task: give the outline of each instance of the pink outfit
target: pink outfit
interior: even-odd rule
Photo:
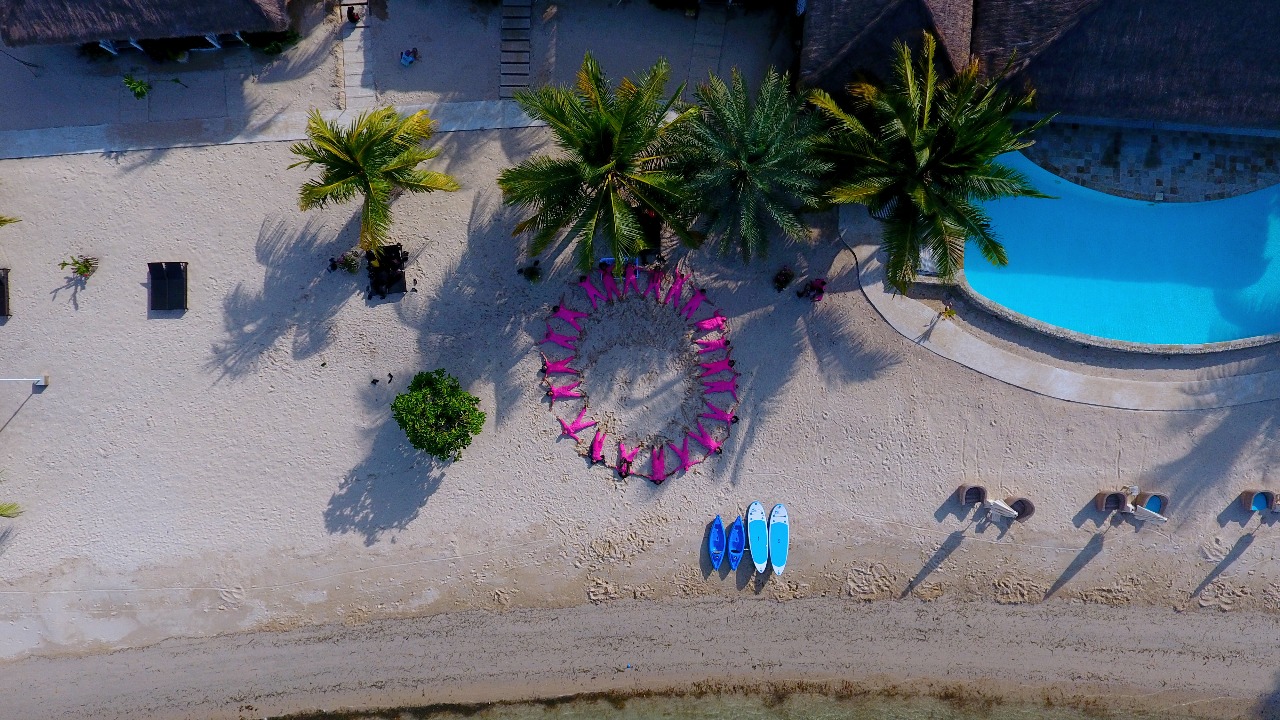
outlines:
[[[591,303],[593,310],[597,309],[597,301],[603,301],[607,299],[591,281],[589,277],[578,283],[585,291]]]
[[[553,360],[542,354],[545,374],[549,376],[553,374],[568,374],[577,375],[579,372],[568,364],[576,359],[576,356],[570,356],[561,360]]]
[[[624,275],[624,284],[622,290],[624,297],[628,289],[639,295],[640,291],[637,280],[637,267],[632,263],[628,263],[625,268]]]
[[[701,376],[703,378],[723,372],[734,372],[732,362],[729,356],[716,361],[705,363],[698,363],[703,369]]]
[[[579,380],[567,385],[557,386],[548,382],[549,389],[547,395],[551,397],[551,404],[553,407],[556,400],[565,400],[575,398],[582,398],[582,393],[575,389],[582,383]]]
[[[725,316],[717,309],[711,318],[704,320],[695,322],[694,325],[698,330],[709,332],[718,330],[723,332],[727,329]]]
[[[691,319],[693,315],[697,311],[701,304],[706,298],[705,292],[701,289],[697,289],[685,304],[681,312],[687,320]]]
[[[577,432],[596,425],[595,421],[589,420],[583,421],[588,408],[584,406],[580,411],[576,419],[569,423],[560,418],[557,418],[561,425],[562,429],[562,434],[573,438],[575,442],[580,442]]]
[[[656,484],[661,484],[667,477],[665,466],[665,451],[662,445],[651,447],[651,470],[650,479]]]
[[[682,274],[678,271],[672,271],[672,283],[668,290],[664,299],[664,304],[671,304],[673,298],[678,303],[682,295],[683,284],[691,276]]]
[[[709,394],[722,393],[727,393],[731,395],[735,402],[739,400],[736,394],[736,375],[727,380],[711,381],[703,380],[704,388],[704,392]]]
[[[701,460],[690,460],[690,451],[688,446],[689,440],[687,435],[683,440],[680,449],[673,444],[668,444],[672,451],[680,459],[680,469],[687,472],[692,466],[697,464]]]
[[[576,320],[587,317],[589,314],[584,312],[574,311],[566,306],[563,295],[560,302],[553,313],[553,317],[563,320],[575,328],[580,333],[582,328]]]
[[[607,433],[597,429],[591,443],[590,456],[592,463],[604,463],[603,449],[603,444]]]
[[[687,436],[695,440],[710,452],[719,453],[722,445],[723,444],[715,440],[699,421],[697,425],[698,433],[696,434],[691,431],[687,431]]]
[[[620,474],[625,477],[630,473],[631,467],[640,450],[639,446],[635,447],[628,453],[625,443],[619,441],[619,456],[618,469]]]
[[[610,265],[600,270],[606,300],[612,300],[622,297],[613,274],[614,270],[614,266]]]
[[[723,335],[715,339],[698,339],[695,341],[700,347],[697,354],[704,354],[721,350],[727,350],[729,345],[729,338]]]
[[[732,423],[734,416],[730,411],[722,409],[709,401],[704,401],[710,412],[701,414],[699,417],[728,423]]]
[[[662,297],[662,290],[661,286],[665,277],[665,272],[661,270],[655,269],[649,271],[648,283],[644,292],[645,297],[652,293],[655,301],[661,301]]]
[[[546,335],[538,344],[552,343],[569,350],[576,352],[577,349],[574,343],[578,336],[571,336],[555,333],[552,329],[549,322],[546,323]]]

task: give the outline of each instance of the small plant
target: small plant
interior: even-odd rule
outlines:
[[[126,74],[123,79],[124,84],[133,94],[136,99],[145,99],[152,89],[151,83],[135,78],[130,74]]]
[[[413,378],[406,393],[398,395],[392,402],[393,415],[413,446],[439,459],[457,461],[461,459],[461,451],[470,445],[472,437],[481,431],[487,415],[478,409],[479,399],[462,389],[457,379],[449,375],[441,368],[430,372],[420,372]]]
[[[951,320],[953,319],[958,315],[948,300],[938,315],[940,319],[944,319]]]
[[[75,275],[86,280],[95,273],[98,267],[98,259],[96,258],[81,255],[79,256],[74,256],[68,260],[59,263],[59,268],[64,270],[70,268]]]
[[[342,255],[338,261],[338,265],[349,273],[354,275],[358,273],[360,268],[361,252],[357,249],[353,248]]]
[[[0,503],[0,517],[9,518],[15,518],[22,514],[22,510],[17,503]]]

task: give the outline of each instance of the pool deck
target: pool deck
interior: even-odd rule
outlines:
[[[1009,351],[963,329],[958,322],[942,319],[937,311],[922,301],[895,293],[886,288],[884,266],[875,226],[857,207],[841,207],[839,226],[841,238],[857,258],[859,282],[864,295],[891,327],[913,343],[996,380],[1049,397],[1088,405],[1143,411],[1187,411],[1229,407],[1280,399],[1280,370],[1221,374],[1217,371],[1195,379],[1174,380],[1109,377],[1088,374],[1072,369],[1052,365]]]

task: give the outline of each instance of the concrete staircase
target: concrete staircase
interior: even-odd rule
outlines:
[[[342,51],[344,82],[344,108],[349,109],[362,109],[369,108],[376,104],[376,96],[371,69],[365,67],[368,37],[368,3],[362,0],[342,0],[338,7],[342,23]],[[353,8],[360,16],[360,20],[354,25],[347,20],[348,7]]]
[[[529,87],[529,79],[531,52],[531,26],[532,0],[503,0],[501,25],[500,98],[505,99],[513,98],[516,91]]]
[[[700,9],[695,29],[694,40],[687,77],[686,99],[692,99],[694,90],[698,84],[705,82],[709,74],[719,75],[720,71],[719,67],[724,42],[727,11],[725,5],[704,3]]]

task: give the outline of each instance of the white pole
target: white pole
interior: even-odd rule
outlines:
[[[0,382],[30,382],[39,387],[48,387],[50,379],[47,374],[37,378],[0,378]]]

